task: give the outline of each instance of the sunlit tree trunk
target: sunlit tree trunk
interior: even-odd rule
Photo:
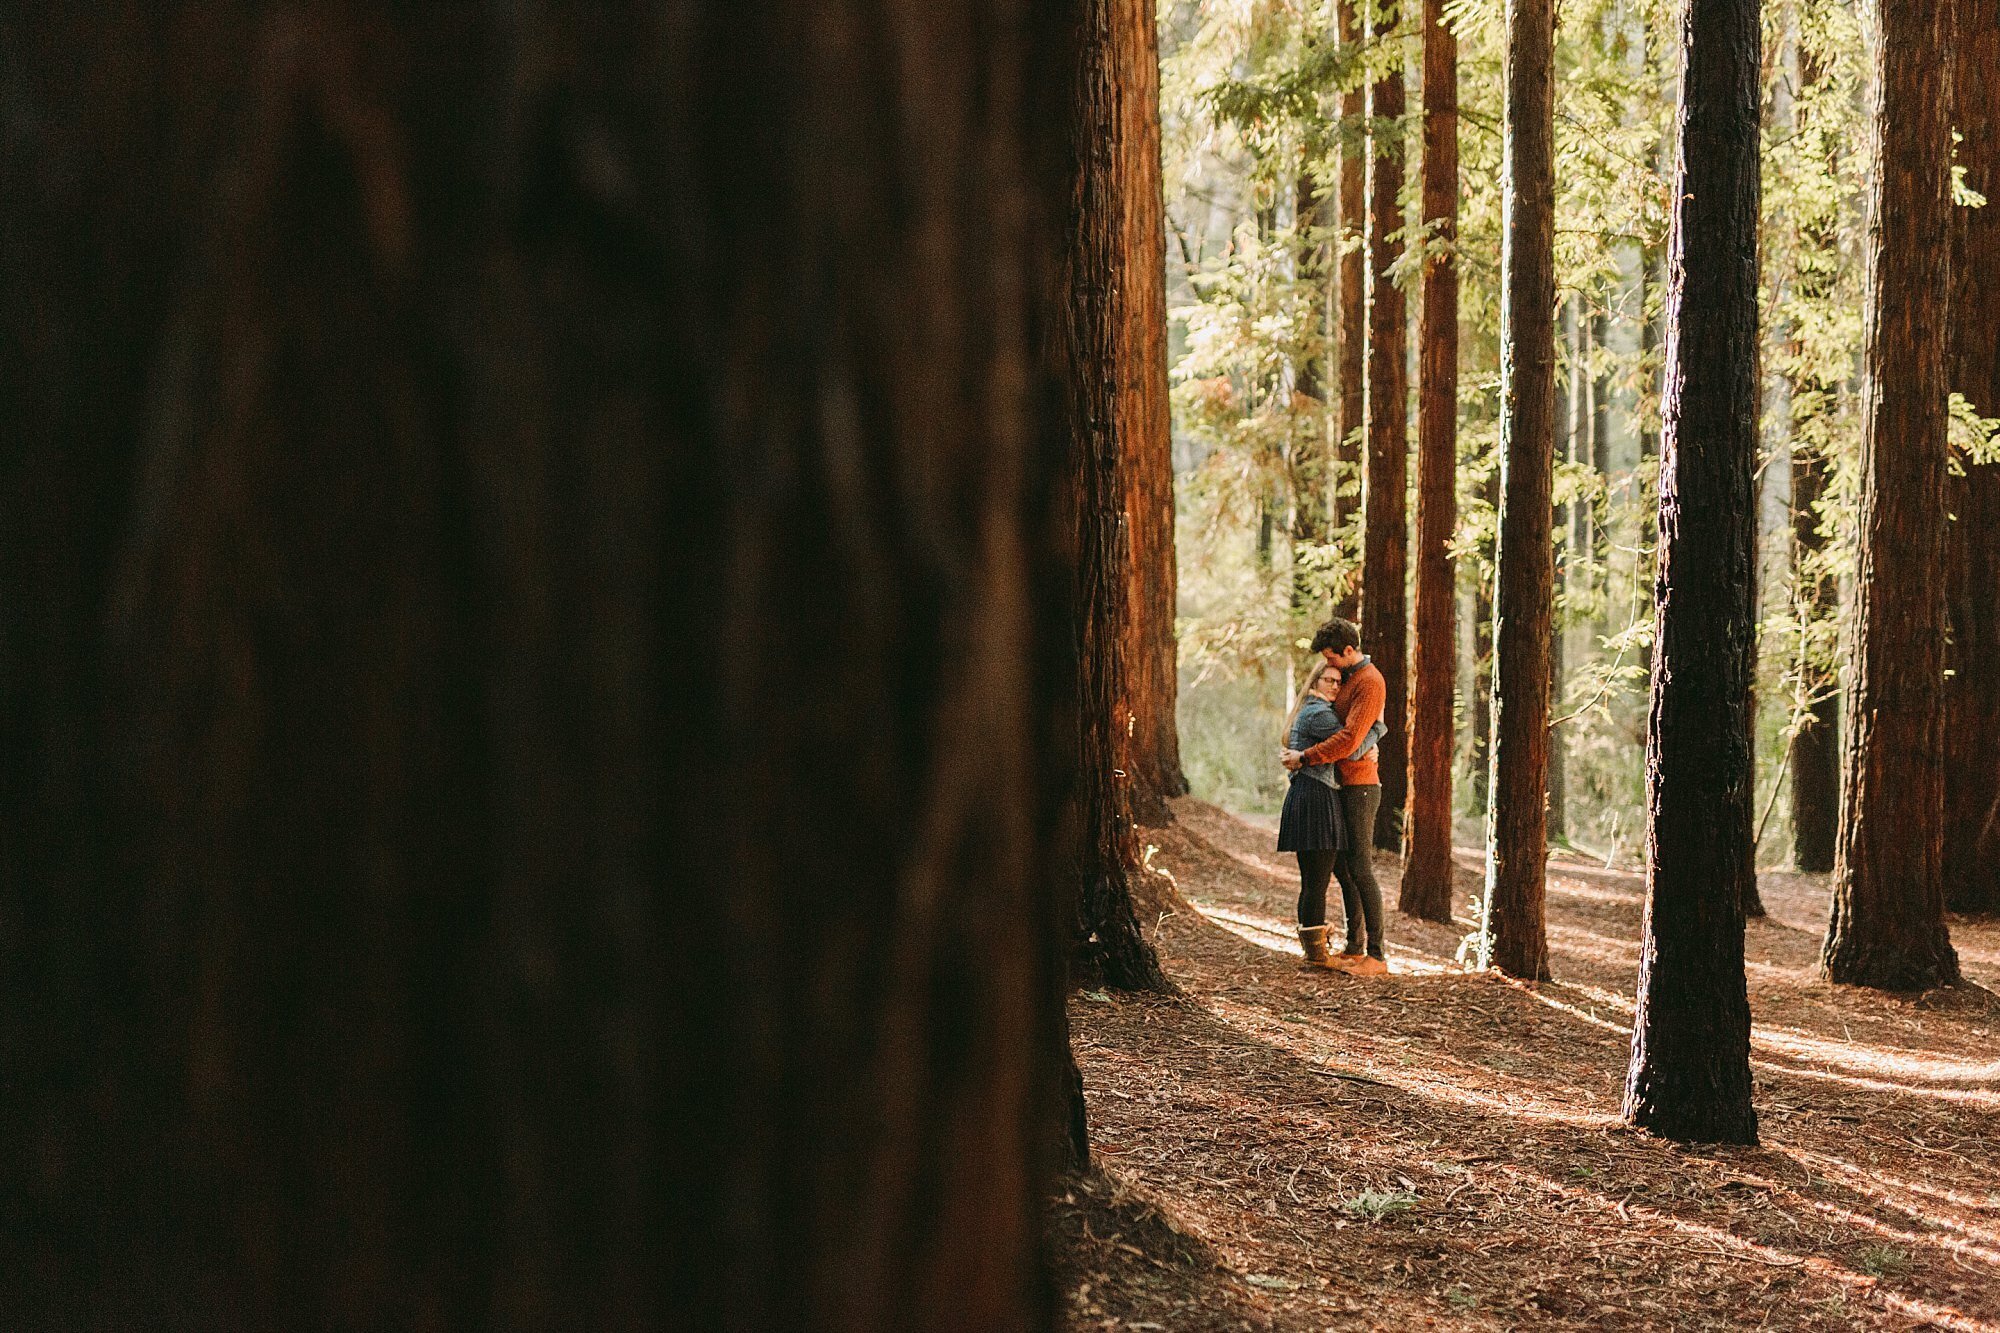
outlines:
[[[1668,308],[1655,645],[1648,730],[1647,896],[1625,1117],[1633,1124],[1681,1141],[1755,1143],[1757,1121],[1751,1105],[1750,1020],[1744,962],[1744,874],[1753,847],[1754,741],[1756,474],[1758,419],[1758,291],[1760,6],[1757,0],[1682,0],[1683,53]]]
[[[1409,463],[1407,300],[1390,273],[1402,255],[1404,147],[1401,136],[1375,138],[1370,159],[1371,222],[1368,241],[1371,270],[1367,407],[1368,428],[1361,622],[1365,647],[1389,684],[1384,719],[1387,730],[1380,744],[1381,807],[1376,826],[1376,847],[1399,851],[1408,780],[1408,485]],[[1404,71],[1397,60],[1371,86],[1369,112],[1374,126],[1395,129],[1406,111]],[[1399,0],[1378,0],[1372,32],[1380,42],[1396,32],[1401,20]]]
[[[1367,298],[1368,269],[1365,239],[1367,232],[1366,162],[1368,139],[1363,127],[1367,109],[1365,88],[1358,82],[1341,96],[1341,115],[1350,132],[1341,147],[1339,190],[1340,227],[1343,244],[1340,267],[1339,439],[1336,452],[1339,487],[1333,500],[1332,525],[1336,532],[1347,532],[1359,510],[1347,492],[1354,487],[1353,498],[1358,500],[1363,436],[1366,430]],[[1339,0],[1340,43],[1348,51],[1358,50],[1365,36],[1354,0]],[[1335,613],[1351,620],[1360,618],[1358,582],[1350,578]]]
[[[1310,167],[1302,157],[1296,180],[1294,230],[1298,238],[1297,276],[1302,286],[1309,286],[1314,293],[1306,348],[1294,364],[1294,382],[1291,475],[1294,549],[1292,603],[1294,612],[1315,624],[1325,619],[1331,609],[1314,595],[1319,582],[1313,575],[1305,554],[1326,544],[1331,538],[1330,487],[1334,458],[1328,431],[1329,416],[1324,400],[1324,352],[1329,288],[1324,245],[1319,236],[1324,211]]]
[[[1578,554],[1574,523],[1576,506],[1573,502],[1556,507],[1552,521],[1553,558],[1552,619],[1550,655],[1550,695],[1554,719],[1550,728],[1547,788],[1547,835],[1552,843],[1566,844],[1569,836],[1567,746],[1569,731],[1559,720],[1567,689],[1569,634],[1564,611]],[[1563,387],[1566,397],[1559,404],[1557,458],[1572,463],[1587,420],[1586,388],[1581,366],[1585,351],[1586,325],[1582,318],[1579,299],[1573,296],[1564,303],[1560,335],[1568,372]]]
[[[1945,683],[1946,791],[1943,864],[1948,905],[1963,912],[2000,913],[2000,464],[1972,465],[1947,481],[1947,508],[1953,517],[1945,545],[1952,670]],[[2000,308],[2000,100],[2000,0],[1952,0],[1956,21],[1950,49],[1954,63],[1953,126],[1962,137],[1957,154],[1968,187],[1987,198],[1986,207],[1955,209],[1957,246],[1951,293],[1958,306],[1951,320],[1951,383],[1984,417],[2000,417],[2000,324],[1990,314]]]
[[[1415,638],[1413,649],[1409,815],[1399,907],[1408,914],[1435,921],[1451,920],[1452,886],[1453,767],[1455,755],[1454,709],[1458,651],[1456,567],[1449,548],[1456,537],[1458,304],[1459,284],[1455,254],[1458,202],[1457,102],[1457,41],[1445,18],[1444,0],[1424,0],[1422,213],[1428,238],[1419,337],[1419,392]]]
[[[1041,1266],[1046,1097],[1061,1018],[1055,809],[1071,787],[1076,731],[1041,726],[1074,691],[1069,555],[1045,522],[1070,437],[1047,426],[1031,329],[1071,185],[1052,143],[1075,54],[1064,14],[943,0],[920,15],[833,0],[627,7],[594,16],[445,0],[426,6],[176,5],[20,6],[9,15],[0,119],[0,393],[10,442],[0,475],[0,1034],[9,1080],[0,1131],[7,1323],[28,1329],[997,1329],[1049,1327],[1053,1306]],[[893,43],[899,59],[855,59],[858,29]]]
[[[1946,624],[1944,557],[1947,448],[1946,282],[1950,257],[1949,140],[1942,15],[1936,5],[1915,0],[1879,0],[1876,131],[1872,147],[1860,524],[1846,773],[1834,878],[1834,905],[1822,952],[1826,974],[1837,982],[1908,991],[1957,981],[1960,970],[1943,921],[1944,750],[1942,681]]]
[[[1178,750],[1177,702],[1175,509],[1168,388],[1164,207],[1162,187],[1158,32],[1150,0],[1119,0],[1113,21],[1119,68],[1127,73],[1120,99],[1119,169],[1127,228],[1117,295],[1127,327],[1119,374],[1118,427],[1123,458],[1130,565],[1129,615],[1124,652],[1130,727],[1124,759],[1131,778],[1134,812],[1145,822],[1158,823],[1166,817],[1165,799],[1188,792]]]
[[[1128,769],[1126,648],[1130,641],[1129,570],[1139,555],[1131,546],[1124,467],[1133,447],[1120,433],[1137,417],[1121,401],[1136,359],[1162,353],[1149,322],[1135,319],[1130,308],[1132,192],[1137,182],[1132,160],[1149,152],[1126,137],[1142,130],[1146,117],[1128,106],[1136,91],[1152,85],[1134,66],[1152,57],[1140,27],[1151,15],[1141,0],[1082,0],[1080,53],[1068,156],[1074,182],[1054,355],[1054,373],[1067,389],[1070,501],[1060,521],[1076,550],[1076,663],[1081,692],[1075,711],[1081,734],[1077,817],[1082,835],[1072,967],[1076,983],[1146,990],[1169,989],[1154,950],[1142,934],[1130,892],[1138,864]]]
[[[1551,487],[1556,421],[1553,128],[1554,0],[1510,0],[1507,5],[1503,184],[1501,481],[1492,702],[1494,735],[1487,835],[1486,878],[1495,965],[1518,978],[1547,979],[1549,972],[1545,917],[1549,695],[1553,584]]]
[[[1838,613],[1838,583],[1826,564],[1827,536],[1819,506],[1826,497],[1829,475],[1827,452],[1842,380],[1803,361],[1804,346],[1797,346],[1790,383],[1794,611],[1804,625],[1829,623]],[[1833,869],[1840,797],[1839,700],[1836,682],[1806,659],[1796,668],[1806,695],[1803,725],[1792,743],[1790,769],[1794,864],[1801,871],[1826,872]],[[1794,203],[1798,228],[1795,290],[1802,301],[1825,302],[1833,291],[1845,259],[1840,249],[1840,200],[1806,196]],[[1813,99],[1803,99],[1796,132],[1806,137],[1808,150],[1831,162],[1842,151],[1832,127],[1819,122],[1824,113]],[[1815,43],[1800,39],[1797,70],[1801,89],[1811,92],[1825,79],[1825,63]]]

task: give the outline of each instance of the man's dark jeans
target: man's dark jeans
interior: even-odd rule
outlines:
[[[1340,792],[1348,834],[1348,846],[1334,866],[1341,887],[1346,918],[1346,953],[1362,953],[1363,937],[1360,927],[1365,923],[1365,952],[1374,958],[1385,959],[1382,894],[1373,872],[1372,855],[1376,821],[1381,803],[1380,785],[1343,786]]]

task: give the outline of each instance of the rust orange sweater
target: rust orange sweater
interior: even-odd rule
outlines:
[[[1368,659],[1364,660],[1346,674],[1333,702],[1343,722],[1342,730],[1304,752],[1308,764],[1323,763],[1351,753],[1383,715],[1386,704],[1386,684],[1382,674]],[[1380,785],[1380,774],[1375,752],[1371,750],[1366,758],[1339,759],[1337,772],[1343,786]]]

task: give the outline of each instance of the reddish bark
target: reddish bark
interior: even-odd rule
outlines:
[[[1951,631],[1950,673],[1944,691],[1946,779],[1943,866],[1948,905],[1962,912],[2000,913],[2000,464],[1970,465],[1947,481],[1947,510],[1954,516],[1946,540],[1947,600]],[[1988,198],[1985,208],[1955,210],[1956,248],[1951,295],[1959,312],[1951,320],[1951,384],[1985,417],[2000,417],[2000,325],[1989,314],[2000,307],[2000,76],[2000,0],[1952,0],[1955,13],[1953,124],[1962,137],[1957,154],[1969,187]]]
[[[1945,928],[1942,865],[1945,779],[1943,721],[1947,437],[1946,288],[1952,230],[1948,191],[1949,127],[1941,11],[1927,0],[1881,0],[1876,62],[1876,137],[1873,145],[1861,502],[1845,794],[1834,876],[1834,903],[1822,954],[1830,980],[1893,990],[1911,990],[1955,982],[1960,970]]]
[[[1395,138],[1379,135],[1373,141],[1370,162],[1371,221],[1368,240],[1371,271],[1367,405],[1368,413],[1361,618],[1364,646],[1389,683],[1384,736],[1380,744],[1381,804],[1376,826],[1376,847],[1400,851],[1408,780],[1408,503],[1409,443],[1406,296],[1391,278],[1391,268],[1402,256],[1404,152],[1399,130],[1406,102],[1403,72],[1399,62],[1371,85],[1370,122],[1399,132]],[[1400,0],[1379,0],[1372,32],[1379,41],[1394,33],[1400,21]]]
[[[1501,502],[1497,553],[1496,623],[1493,674],[1493,754],[1487,840],[1487,878],[1494,963],[1510,975],[1536,980],[1549,977],[1545,916],[1548,763],[1553,586],[1552,489],[1556,415],[1555,283],[1554,266],[1553,0],[1513,0],[1508,10],[1503,181]]]
[[[1444,0],[1424,0],[1422,213],[1428,236],[1420,330],[1415,637],[1413,650],[1409,816],[1399,909],[1419,918],[1449,922],[1452,906],[1454,711],[1458,653],[1456,568],[1449,549],[1456,536],[1457,408],[1459,285],[1455,257],[1458,199],[1457,104],[1457,41],[1445,20]]]
[[[1127,326],[1118,364],[1118,429],[1123,460],[1130,577],[1124,656],[1130,727],[1124,756],[1135,814],[1146,823],[1161,823],[1167,816],[1164,799],[1187,794],[1178,748],[1177,703],[1175,507],[1168,386],[1164,206],[1162,188],[1158,34],[1151,0],[1118,0],[1112,19],[1117,65],[1127,79],[1121,93],[1117,159],[1126,226],[1121,276],[1114,292]]]

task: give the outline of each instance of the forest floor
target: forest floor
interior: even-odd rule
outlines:
[[[2000,998],[2000,925],[1954,918],[1950,928],[1971,985],[1911,998],[1829,986],[1813,976],[1828,893],[1824,876],[1761,876],[1769,918],[1751,923],[1747,942],[1760,1148],[1683,1148],[1623,1127],[1619,1118],[1636,978],[1642,878],[1559,853],[1549,869],[1548,914],[1554,981],[1534,987],[1460,969],[1452,960],[1470,924],[1429,925],[1389,912],[1391,978],[1363,979],[1301,969],[1293,930],[1293,859],[1273,852],[1273,827],[1186,799],[1171,826],[1141,832],[1189,905],[1161,919],[1156,940],[1178,997],[1085,993],[1072,1004],[1073,1041],[1086,1083],[1096,1171],[1064,1187],[1054,1218],[1069,1328],[1171,1330],[1410,1328],[2000,1328]],[[1476,892],[1476,854],[1460,851],[1458,900]],[[1377,855],[1389,904],[1397,893],[1396,857]]]

